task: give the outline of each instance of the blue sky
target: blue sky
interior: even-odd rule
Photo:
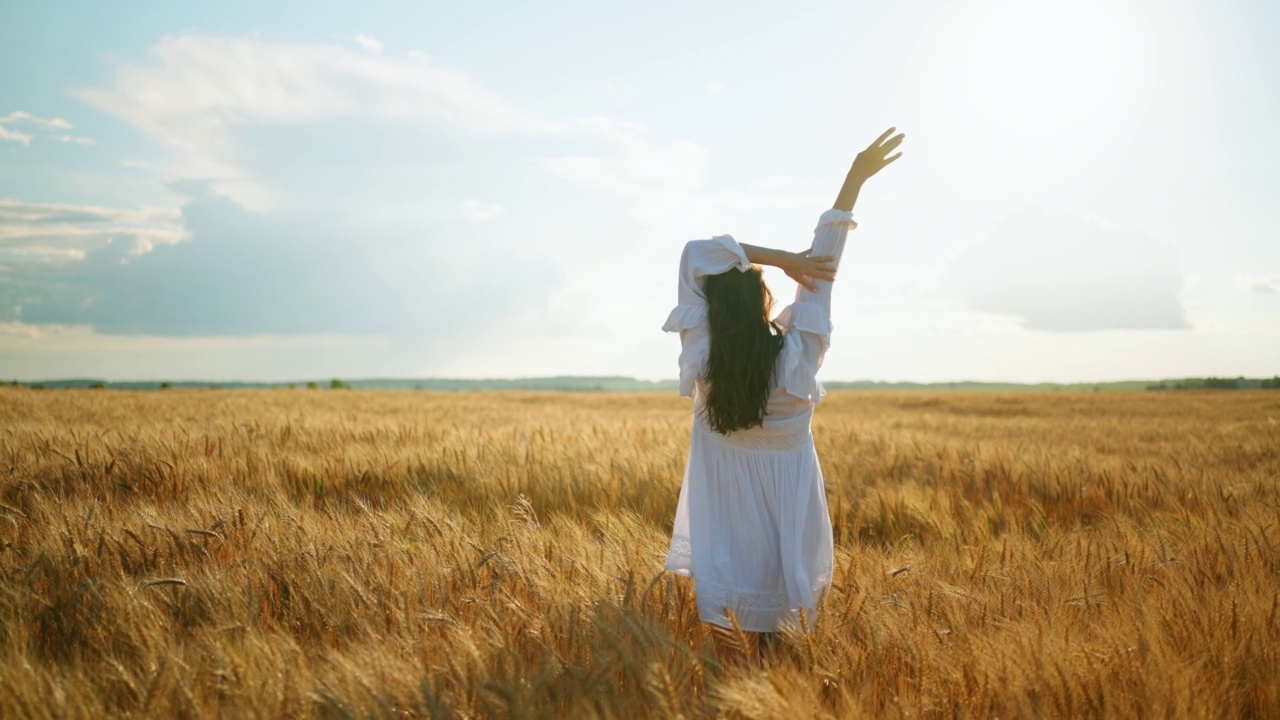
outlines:
[[[0,377],[30,380],[55,377],[249,379],[596,374],[674,377],[678,340],[658,330],[675,296],[676,261],[684,241],[729,232],[745,242],[802,249],[857,150],[891,124],[907,132],[906,155],[864,191],[833,303],[837,334],[823,374],[827,379],[1069,381],[1280,373],[1280,135],[1280,7],[1253,1],[925,0],[913,2],[714,3],[322,3],[115,4],[9,3],[0,45]],[[795,287],[771,270],[775,295],[785,300]]]

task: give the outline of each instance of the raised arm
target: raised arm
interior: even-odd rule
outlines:
[[[824,265],[833,273],[838,267],[843,251],[848,231],[857,226],[850,215],[864,183],[885,167],[898,159],[902,152],[893,153],[904,140],[904,133],[893,134],[897,128],[890,128],[857,155],[843,183],[832,209],[825,212],[820,218],[809,253],[811,257],[820,257],[827,261]],[[802,283],[797,292],[796,302],[817,301],[829,310],[831,287],[830,278],[821,277],[812,283]]]
[[[831,276],[838,267],[849,231],[856,226],[850,213],[866,180],[900,157],[901,153],[891,154],[901,144],[904,135],[893,136],[894,128],[890,128],[857,156],[843,183],[833,207],[822,214],[818,221],[811,247],[803,254],[812,260],[820,258],[826,275],[814,277],[813,282],[803,283],[798,287],[795,301],[781,312],[775,321],[785,330],[787,344],[790,349],[780,380],[781,387],[791,396],[817,403],[825,392],[816,376],[829,346],[832,327],[830,316],[832,287]]]
[[[819,292],[822,283],[828,284],[833,280],[848,229],[853,223],[848,216],[855,204],[865,181],[899,158],[902,152],[891,154],[903,142],[904,134],[892,135],[897,128],[890,128],[865,149],[857,155],[843,183],[832,209],[844,214],[824,215],[815,234],[814,242],[809,249],[798,253],[777,249],[741,244],[751,263],[779,267],[800,286],[799,291]]]

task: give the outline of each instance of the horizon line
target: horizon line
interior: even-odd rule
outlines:
[[[566,382],[578,383],[607,382],[654,386],[677,385],[678,378],[646,379],[623,375],[567,375],[464,377],[432,376],[398,376],[347,377],[335,376],[295,378],[277,380],[247,379],[148,378],[142,379],[110,379],[90,376],[29,379],[14,378],[7,382],[0,380],[0,385],[74,385],[95,383],[117,385],[204,385],[280,386],[336,383],[344,385],[439,383],[477,384],[488,383],[500,384]],[[864,378],[852,380],[823,379],[823,385],[902,385],[935,386],[968,385],[1055,386],[1073,386],[1169,383],[1212,380],[1260,381],[1273,379],[1264,376],[1252,377],[1241,375],[1205,375],[1158,378],[1131,378],[1115,380],[1046,380],[1030,381],[1008,380],[975,380],[971,379],[924,381],[920,380],[880,380]]]

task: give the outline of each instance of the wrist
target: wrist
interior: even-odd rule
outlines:
[[[833,206],[836,209],[851,212],[856,202],[861,190],[862,184],[865,178],[858,178],[851,175],[843,185]]]

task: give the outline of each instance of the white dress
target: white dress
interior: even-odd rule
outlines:
[[[721,435],[706,425],[702,412],[707,390],[703,375],[710,345],[706,301],[702,288],[705,276],[751,267],[744,251],[730,235],[688,242],[680,259],[679,302],[662,329],[681,333],[680,394],[695,400],[691,446],[678,503],[666,569],[694,578],[701,620],[729,628],[728,610],[732,610],[743,630],[769,633],[798,620],[798,607],[811,619],[819,596],[830,585],[833,562],[833,541],[822,476],[810,427],[813,408],[825,392],[815,377],[830,341],[831,282],[819,281],[816,293],[800,287],[794,302],[775,318],[784,333],[763,426]],[[821,214],[812,247],[813,255],[841,256],[849,229],[857,226],[848,212],[832,209]]]

